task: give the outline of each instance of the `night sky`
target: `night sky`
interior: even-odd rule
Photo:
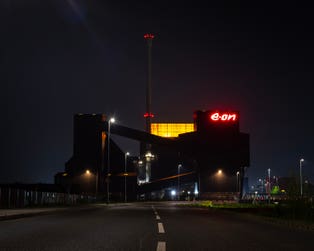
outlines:
[[[240,125],[241,131],[251,134],[251,165],[248,172],[251,182],[267,174],[267,168],[271,168],[273,175],[280,176],[297,175],[300,157],[304,158],[304,175],[314,182],[314,161],[313,64],[314,56],[313,15],[314,9],[304,6],[274,5],[242,8],[208,6],[203,2],[163,1],[131,1],[127,5],[116,1],[88,0],[0,0],[0,31],[1,141],[0,183],[17,182],[53,182],[53,175],[64,170],[64,164],[72,155],[73,113],[102,113],[114,115],[119,124],[144,130],[145,94],[147,60],[147,48],[143,35],[148,32],[156,34],[153,43],[153,87],[152,108],[157,122],[192,122],[193,111],[199,109],[223,109],[240,110]],[[137,143],[116,138],[122,149],[138,154]]]

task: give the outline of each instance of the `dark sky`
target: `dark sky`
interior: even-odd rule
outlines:
[[[299,157],[304,157],[304,172],[314,183],[314,165],[313,62],[314,56],[313,9],[307,6],[264,6],[240,8],[207,6],[203,1],[168,1],[172,4],[160,1],[132,1],[125,5],[116,1],[86,0],[1,0],[0,5],[0,27],[1,141],[0,182],[53,182],[53,174],[64,170],[64,163],[72,156],[72,118],[74,113],[102,113],[114,115],[121,124],[140,129],[144,128],[145,95],[147,52],[143,34],[151,32],[156,35],[153,44],[153,110],[156,115],[156,121],[191,122],[193,111],[199,109],[228,109],[239,110],[241,114],[240,129],[251,134],[251,166],[248,173],[252,180],[266,175],[267,168],[272,168],[272,175],[284,176],[298,172]],[[116,138],[121,144],[122,149],[137,153],[136,144]]]

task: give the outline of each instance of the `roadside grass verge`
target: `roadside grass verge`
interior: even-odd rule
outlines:
[[[277,204],[269,204],[263,203],[259,204],[245,203],[229,203],[210,201],[199,201],[192,203],[184,205],[184,206],[200,208],[205,208],[209,210],[218,210],[237,213],[256,216],[272,222],[276,222],[299,228],[308,229],[314,230],[314,208],[313,204],[306,201],[299,200],[295,201],[287,201],[281,202]]]

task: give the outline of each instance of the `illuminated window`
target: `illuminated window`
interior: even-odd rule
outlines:
[[[151,126],[151,133],[158,136],[165,137],[178,137],[179,133],[180,134],[191,132],[194,132],[194,124],[192,123],[152,123]]]

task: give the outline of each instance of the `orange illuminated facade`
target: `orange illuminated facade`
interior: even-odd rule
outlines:
[[[170,138],[176,137],[180,134],[191,132],[193,132],[195,131],[194,127],[194,123],[152,123],[151,126],[151,133],[158,136]]]

